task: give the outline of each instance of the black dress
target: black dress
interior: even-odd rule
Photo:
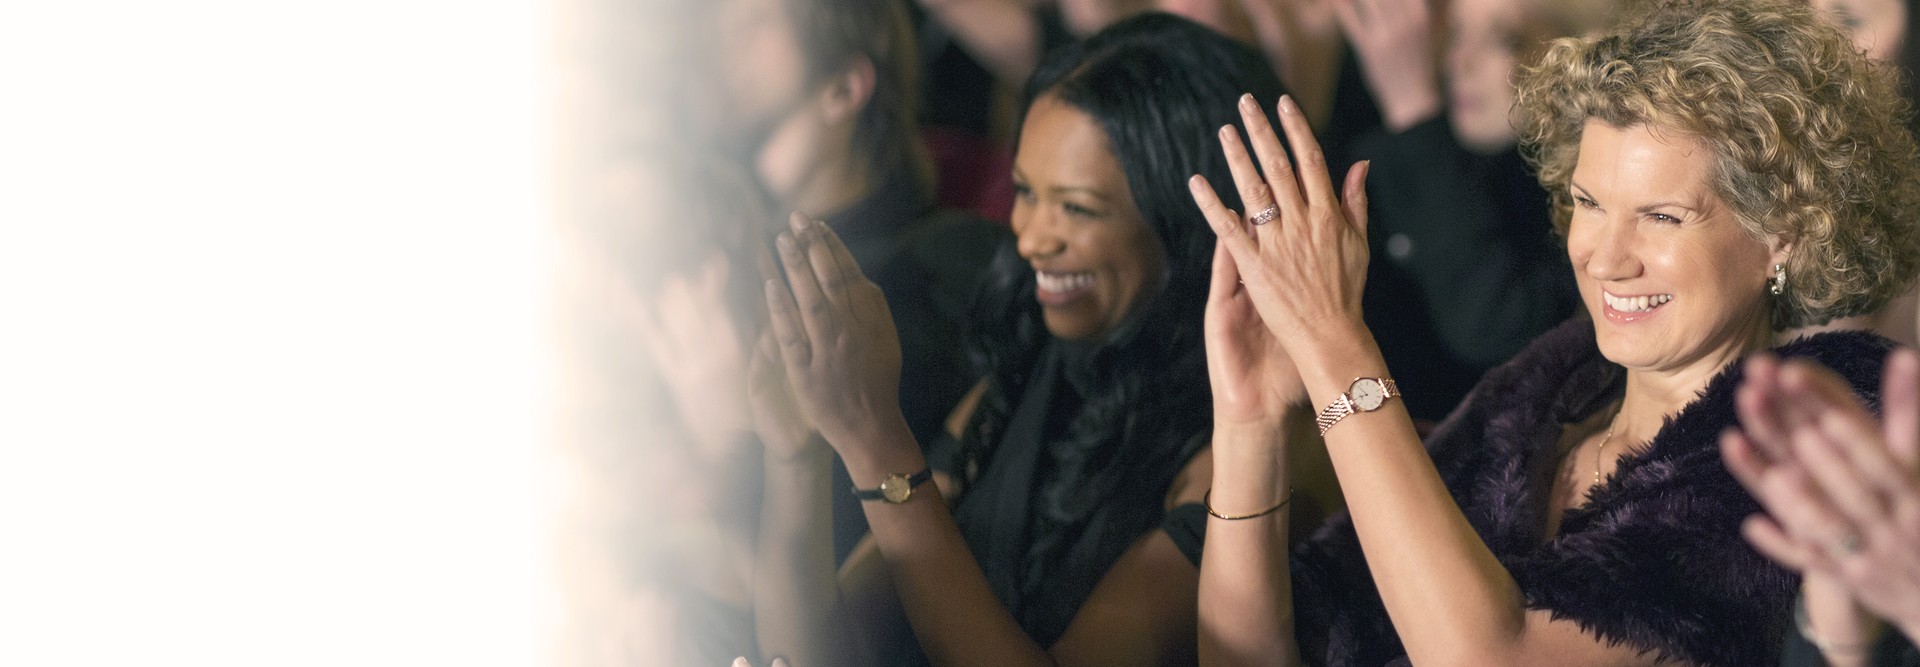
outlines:
[[[1096,584],[1128,547],[1152,530],[1164,529],[1197,568],[1202,536],[1190,526],[1204,526],[1204,509],[1196,503],[1166,511],[1163,504],[1173,478],[1207,442],[1206,412],[1145,424],[1124,442],[1102,443],[1102,449],[1112,455],[1105,465],[1119,466],[1118,485],[1098,499],[1091,513],[1065,521],[1058,510],[1060,494],[1083,488],[1083,479],[1068,479],[1060,473],[1064,434],[1081,406],[1085,375],[1075,367],[1088,355],[1073,345],[1053,340],[1042,350],[997,444],[984,452],[934,458],[935,464],[965,481],[965,490],[953,508],[956,522],[997,597],[1035,642],[1046,647],[1058,640]],[[1204,381],[1197,386],[1170,390],[1206,393]]]

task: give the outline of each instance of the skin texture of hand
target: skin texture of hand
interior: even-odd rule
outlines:
[[[1380,108],[1387,130],[1401,132],[1437,115],[1443,105],[1433,38],[1435,33],[1430,0],[1336,0],[1335,12],[1341,26],[1361,62],[1366,82]]]
[[[812,424],[807,420],[795,397],[795,391],[788,380],[780,353],[772,333],[767,331],[760,339],[751,364],[748,390],[755,430],[769,457],[791,460],[805,455],[823,453],[815,450],[824,446]]]
[[[1250,94],[1240,101],[1241,114],[1259,162],[1258,168],[1231,125],[1220,129],[1221,144],[1241,197],[1252,215],[1273,204],[1280,211],[1277,219],[1259,227],[1226,208],[1205,178],[1196,174],[1189,183],[1194,199],[1232,257],[1251,300],[1261,319],[1294,360],[1308,358],[1319,351],[1315,343],[1330,336],[1366,331],[1361,318],[1361,299],[1368,263],[1364,179],[1368,167],[1364,162],[1348,172],[1344,198],[1336,198],[1325,159],[1301,112],[1289,97],[1281,97],[1279,114],[1296,160],[1292,160]]]
[[[1745,380],[1736,397],[1743,432],[1729,431],[1722,439],[1722,453],[1729,468],[1768,512],[1749,518],[1743,528],[1748,540],[1762,553],[1810,578],[1839,584],[1864,609],[1898,626],[1911,638],[1920,627],[1920,356],[1907,349],[1891,355],[1886,367],[1882,398],[1886,418],[1878,422],[1859,403],[1843,382],[1829,371],[1804,362],[1780,363],[1765,357],[1747,362]],[[1863,627],[1848,618],[1822,618],[1810,587],[1808,612],[1812,625],[1824,635],[1828,628]],[[1849,643],[1845,637],[1822,637],[1830,641]]]
[[[1212,276],[1204,322],[1205,340],[1216,428],[1243,426],[1278,430],[1290,407],[1304,405],[1308,398],[1291,359],[1261,320],[1241,280],[1231,253],[1217,243],[1213,260]]]
[[[709,460],[722,460],[753,426],[747,399],[748,349],[744,344],[742,329],[727,305],[727,287],[732,269],[726,255],[715,252],[693,274],[669,277],[652,304],[630,304],[637,334],[667,386],[682,419]]]
[[[846,449],[892,440],[888,437],[906,428],[897,403],[902,354],[891,314],[879,288],[861,274],[856,263],[838,237],[825,225],[794,214],[790,231],[781,233],[776,243],[787,281],[768,280],[766,287],[771,323],[793,392],[807,418],[846,459],[863,459],[868,452],[851,452]]]

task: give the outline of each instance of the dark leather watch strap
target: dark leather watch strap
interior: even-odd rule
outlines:
[[[885,500],[882,489],[878,487],[864,490],[854,487],[852,490],[856,498],[864,501]],[[909,489],[913,489],[931,479],[932,473],[930,467],[906,477]]]

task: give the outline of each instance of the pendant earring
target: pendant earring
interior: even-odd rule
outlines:
[[[1773,275],[1769,281],[1769,292],[1774,295],[1778,296],[1785,292],[1787,282],[1784,264],[1777,264],[1773,265]]]

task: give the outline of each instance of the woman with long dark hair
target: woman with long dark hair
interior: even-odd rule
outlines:
[[[790,656],[796,664],[839,664],[862,657],[857,647],[831,645],[848,632],[830,619],[852,618],[863,631],[885,625],[881,606],[898,606],[928,660],[944,665],[1159,664],[1193,660],[1199,538],[1192,531],[1211,469],[1204,455],[1209,407],[1201,322],[1215,242],[1180,184],[1190,172],[1227,176],[1227,163],[1208,142],[1212,130],[1237,118],[1231,99],[1245,90],[1277,95],[1280,87],[1258,53],[1184,19],[1152,13],[1125,21],[1049,57],[1031,81],[1015,159],[1017,245],[998,256],[980,305],[979,347],[989,374],[972,401],[955,412],[958,441],[949,462],[932,462],[952,474],[953,505],[940,502],[927,458],[902,426],[896,401],[900,351],[876,287],[859,275],[831,230],[799,218],[778,243],[786,280],[768,282],[769,305],[792,395],[820,438],[798,427],[767,429],[769,469],[756,608],[762,654]],[[876,548],[856,553],[836,587],[820,565],[821,439],[843,457],[865,502]]]

